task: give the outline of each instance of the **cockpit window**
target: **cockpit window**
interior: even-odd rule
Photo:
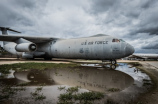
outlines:
[[[118,39],[122,42],[126,42],[124,40],[120,39]]]
[[[120,42],[120,40],[118,39],[113,39],[112,42]]]

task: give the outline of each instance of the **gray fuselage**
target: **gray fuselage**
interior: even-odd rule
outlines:
[[[36,51],[42,52],[46,52],[46,57],[64,58],[77,59],[82,59],[99,60],[104,60],[117,59],[122,58],[128,56],[134,52],[134,48],[130,45],[127,43],[122,41],[118,42],[112,42],[113,39],[118,39],[110,36],[98,36],[100,37],[94,36],[96,37],[79,38],[75,39],[61,39],[49,42],[50,43],[42,44],[37,44],[38,50]]]

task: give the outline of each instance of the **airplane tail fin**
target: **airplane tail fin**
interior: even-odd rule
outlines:
[[[21,33],[21,32],[11,29],[8,27],[0,27],[0,31],[2,31],[2,35],[8,35],[7,30],[19,33]],[[7,44],[9,42],[3,42],[3,45]]]

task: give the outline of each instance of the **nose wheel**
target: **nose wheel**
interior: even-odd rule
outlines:
[[[114,59],[112,60],[111,61],[112,66],[113,65],[117,64],[116,60]]]

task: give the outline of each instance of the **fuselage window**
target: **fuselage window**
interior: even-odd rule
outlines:
[[[112,42],[119,42],[121,41],[117,39],[113,39]]]
[[[116,42],[121,42],[117,39],[115,39]]]
[[[120,39],[118,40],[121,42],[126,42],[124,40]]]

